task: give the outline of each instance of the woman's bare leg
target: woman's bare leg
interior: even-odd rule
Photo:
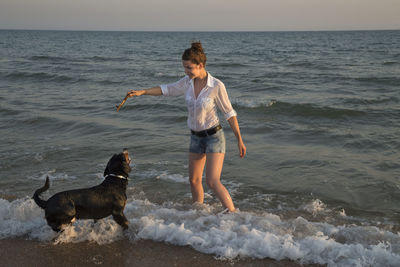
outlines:
[[[206,161],[206,180],[207,184],[213,191],[221,202],[223,206],[232,212],[236,210],[235,209],[231,196],[225,187],[221,184],[220,180],[223,164],[225,153],[207,153],[206,156],[207,160]]]
[[[204,201],[204,192],[202,184],[202,178],[205,164],[206,160],[206,154],[189,153],[189,177],[191,188],[192,195],[192,199],[194,203],[196,202],[203,203]]]

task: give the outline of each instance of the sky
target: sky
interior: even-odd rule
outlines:
[[[356,30],[400,29],[400,0],[201,0],[197,1],[183,0],[20,0],[0,0],[0,29],[31,29],[54,30],[95,30],[130,31],[279,31]]]

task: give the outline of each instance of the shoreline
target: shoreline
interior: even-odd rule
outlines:
[[[1,265],[10,267],[29,266],[109,266],[117,267],[134,266],[180,266],[203,267],[207,266],[220,267],[229,267],[233,266],[242,267],[257,267],[265,266],[280,267],[311,266],[320,266],[318,265],[303,265],[297,262],[286,260],[278,261],[271,259],[260,259],[246,258],[230,260],[221,260],[210,254],[204,254],[197,251],[188,246],[177,246],[149,240],[141,240],[134,242],[124,239],[112,243],[100,245],[93,242],[69,243],[56,245],[50,242],[42,242],[35,240],[28,240],[21,238],[0,239],[0,251]]]

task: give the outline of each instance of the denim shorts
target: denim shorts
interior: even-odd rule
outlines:
[[[226,143],[224,134],[223,129],[221,129],[214,134],[210,136],[200,137],[192,134],[191,137],[189,152],[202,154],[207,153],[225,153],[225,149]]]

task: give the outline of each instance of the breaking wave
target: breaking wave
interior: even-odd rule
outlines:
[[[294,260],[306,264],[314,263],[332,266],[396,266],[400,260],[400,235],[371,226],[341,225],[337,226],[326,223],[313,222],[300,217],[292,219],[285,219],[270,213],[259,213],[240,211],[234,214],[218,213],[218,208],[204,204],[195,206],[175,203],[154,204],[147,200],[129,199],[124,212],[130,222],[130,229],[125,233],[110,217],[95,222],[91,220],[79,220],[59,234],[52,231],[44,219],[44,212],[29,197],[11,201],[0,199],[0,239],[22,236],[43,241],[53,240],[54,243],[73,243],[87,241],[96,242],[100,244],[109,243],[120,239],[127,238],[133,241],[140,239],[146,239],[183,246],[190,246],[201,253],[214,254],[221,258],[232,259],[237,257],[270,258],[278,260],[287,259]],[[325,208],[323,202],[315,201],[308,206],[302,207],[310,212],[318,212]]]

